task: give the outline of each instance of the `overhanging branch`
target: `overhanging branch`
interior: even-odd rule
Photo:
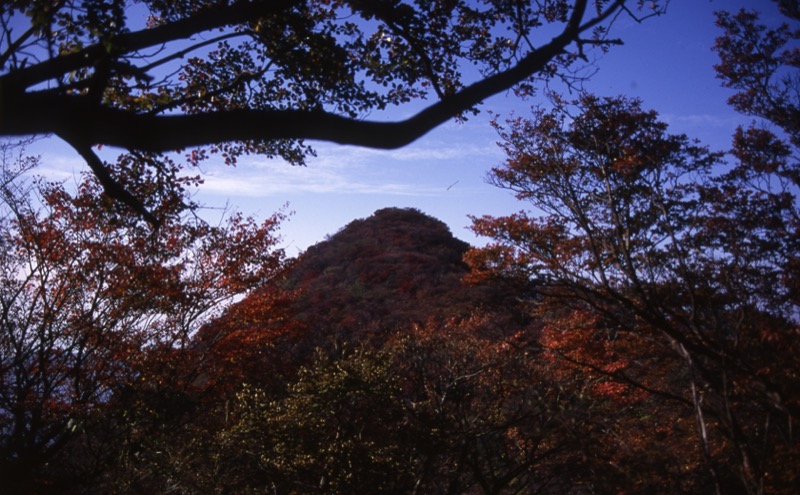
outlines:
[[[144,205],[141,201],[132,194],[112,176],[108,169],[99,157],[92,150],[90,146],[81,143],[67,136],[60,136],[71,145],[81,156],[86,162],[103,187],[105,193],[111,198],[131,208],[151,225],[156,228],[161,224],[160,220],[153,215]]]
[[[239,1],[229,5],[222,5],[206,8],[191,16],[159,26],[116,36],[107,43],[100,43],[89,46],[76,52],[59,56],[23,69],[14,71],[0,78],[8,86],[27,88],[43,82],[59,78],[65,74],[92,66],[98,59],[109,55],[108,48],[112,46],[117,55],[122,56],[151,47],[189,38],[194,35],[215,29],[247,22],[292,7],[295,3],[290,0],[253,1]]]
[[[390,149],[407,145],[453,117],[474,107],[490,96],[509,89],[519,82],[541,71],[556,57],[564,53],[567,47],[578,39],[582,29],[581,22],[587,6],[587,0],[579,0],[563,32],[548,43],[523,58],[513,67],[474,83],[458,92],[433,104],[406,120],[394,122],[363,121],[321,111],[243,109],[187,115],[163,116],[132,113],[124,110],[104,107],[83,97],[47,97],[33,92],[7,104],[19,107],[13,112],[20,117],[14,122],[1,122],[0,133],[10,135],[55,133],[61,135],[78,135],[80,143],[101,144],[152,152],[161,152],[232,141],[256,141],[290,139],[311,139],[377,148]],[[40,119],[43,114],[49,115],[50,119]]]

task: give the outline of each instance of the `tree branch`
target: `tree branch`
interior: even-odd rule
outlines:
[[[240,1],[230,5],[220,5],[201,10],[195,15],[159,26],[113,37],[107,44],[95,44],[73,53],[56,57],[24,69],[17,70],[0,77],[0,81],[5,80],[10,86],[26,88],[61,76],[67,73],[91,66],[100,58],[108,56],[107,46],[111,46],[117,54],[130,53],[150,47],[188,38],[196,34],[223,27],[247,22],[292,7],[294,2],[286,0],[252,2]]]
[[[145,219],[150,224],[155,228],[160,227],[161,221],[157,218],[146,208],[142,202],[131,193],[111,175],[108,169],[99,157],[94,153],[89,145],[85,145],[74,139],[67,136],[59,135],[77,151],[86,162],[103,187],[105,194],[131,208]]]
[[[310,139],[387,149],[402,147],[412,142],[456,115],[468,110],[493,95],[509,89],[519,82],[541,71],[579,37],[588,0],[579,0],[564,31],[545,45],[522,58],[515,66],[479,81],[433,104],[406,120],[394,122],[363,121],[321,111],[245,109],[184,115],[158,115],[135,114],[123,110],[104,107],[80,96],[54,97],[35,92],[4,101],[9,114],[17,117],[14,122],[0,121],[0,134],[15,135],[52,133],[76,136],[81,143],[108,145],[153,152],[162,152],[196,146],[233,141],[292,139]],[[49,119],[42,119],[40,115],[48,115]]]

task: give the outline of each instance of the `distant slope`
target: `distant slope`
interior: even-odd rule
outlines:
[[[462,279],[468,270],[461,258],[470,245],[455,238],[444,223],[414,209],[387,208],[378,211],[368,218],[353,221],[327,240],[309,248],[300,258],[288,276],[290,289],[300,289],[301,295],[295,306],[296,316],[315,328],[316,337],[348,341],[380,338],[411,323],[421,323],[430,319],[466,316],[479,301],[479,289],[463,286]]]
[[[485,286],[469,286],[462,281],[469,269],[461,259],[470,245],[455,238],[444,223],[413,209],[386,208],[367,218],[353,221],[328,239],[313,246],[300,256],[287,272],[282,285],[269,284],[232,306],[217,320],[203,329],[197,336],[199,349],[208,349],[206,376],[232,387],[244,382],[275,385],[278,376],[290,376],[299,366],[310,363],[316,348],[329,351],[366,345],[378,347],[399,332],[407,331],[415,325],[470,317],[479,313],[495,315],[490,319],[500,328],[516,328],[502,323],[519,317],[512,307],[512,298],[504,296],[501,290]]]

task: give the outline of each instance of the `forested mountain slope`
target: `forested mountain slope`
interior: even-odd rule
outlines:
[[[469,270],[462,258],[470,245],[453,236],[445,224],[415,209],[385,208],[367,218],[354,220],[327,239],[311,247],[289,266],[281,284],[270,283],[233,306],[220,318],[200,332],[197,339],[202,347],[209,347],[216,366],[227,363],[224,368],[232,370],[230,387],[241,381],[255,382],[266,386],[262,379],[293,370],[308,362],[319,349],[335,354],[344,348],[354,348],[365,345],[378,349],[390,338],[404,333],[414,326],[466,319],[479,314],[494,313],[492,328],[487,330],[499,335],[516,326],[504,324],[512,320],[524,320],[523,316],[512,308],[514,299],[500,289],[464,282]]]
[[[462,280],[469,271],[462,259],[469,245],[453,236],[445,224],[414,209],[387,208],[378,211],[368,218],[353,221],[326,240],[311,247],[289,272],[287,287],[301,292],[293,308],[296,317],[314,328],[317,336],[359,343],[374,339],[382,340],[387,335],[413,323],[421,324],[427,321],[468,316],[478,308],[499,301],[500,293],[484,287],[467,286]]]

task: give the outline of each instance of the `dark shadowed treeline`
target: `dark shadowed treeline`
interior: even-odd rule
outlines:
[[[795,2],[778,1],[784,24],[766,26],[757,12],[720,13],[717,75],[734,92],[729,103],[754,122],[735,131],[730,150],[716,151],[671,130],[644,102],[623,96],[555,95],[528,115],[493,121],[507,159],[490,170],[489,181],[517,196],[524,211],[503,217],[475,216],[472,229],[489,240],[481,249],[455,239],[444,224],[414,209],[386,208],[348,225],[292,261],[278,248],[281,212],[260,223],[233,212],[215,227],[201,220],[191,194],[198,182],[143,133],[114,163],[100,162],[92,147],[102,129],[93,124],[64,136],[93,167],[74,189],[29,176],[39,162],[8,143],[0,149],[0,491],[11,494],[262,494],[794,494],[800,492],[800,444],[796,430],[800,407],[800,130],[798,12]],[[186,29],[245,23],[259,2],[206,4],[146,2],[161,15],[142,31],[116,31],[125,14],[120,2],[48,3],[13,3],[0,16],[4,29],[15,15],[29,15],[32,28],[0,42],[3,64],[2,111],[20,115],[8,97],[57,103],[57,120],[34,114],[0,129],[0,133],[25,134],[24,125],[60,133],[70,114],[58,105],[91,104],[95,112],[170,122],[179,106],[190,123],[219,102],[227,111],[254,100],[256,116],[343,117],[353,125],[359,112],[407,101],[425,86],[452,112],[472,108],[445,103],[471,91],[451,76],[464,58],[489,64],[489,81],[539,53],[563,62],[541,76],[555,78],[583,54],[584,45],[612,46],[599,23],[628,9],[623,2],[496,2],[477,12],[464,2],[377,3],[316,1],[271,3],[257,23],[241,26],[244,45],[230,48],[228,32],[213,40],[221,51],[244,57],[286,40],[307,43],[306,55],[318,55],[331,45],[355,54],[393,53],[388,59],[350,60],[353,66],[317,67],[294,51],[270,51],[232,75],[225,56],[212,74],[234,78],[218,87],[202,85],[205,58],[192,59],[173,83],[142,87],[149,73],[134,66],[153,33],[171,41]],[[303,160],[306,134],[289,134],[286,141],[201,141],[232,160],[241,153],[260,152]],[[567,33],[538,49],[523,34],[544,21],[564,28]],[[382,25],[377,36],[360,37],[358,27],[328,13],[345,9]],[[520,43],[491,48],[492,29],[511,23]],[[399,70],[399,92],[376,94],[356,81],[387,82]],[[434,46],[454,31],[462,44],[438,46],[432,54],[412,48]],[[20,50],[50,50],[29,65],[17,55]],[[420,75],[405,66],[438,60]],[[439,20],[427,39],[421,20]],[[184,54],[172,52],[153,64],[167,64]],[[197,149],[187,159],[196,165],[206,153]],[[546,50],[575,43],[575,53]]]

